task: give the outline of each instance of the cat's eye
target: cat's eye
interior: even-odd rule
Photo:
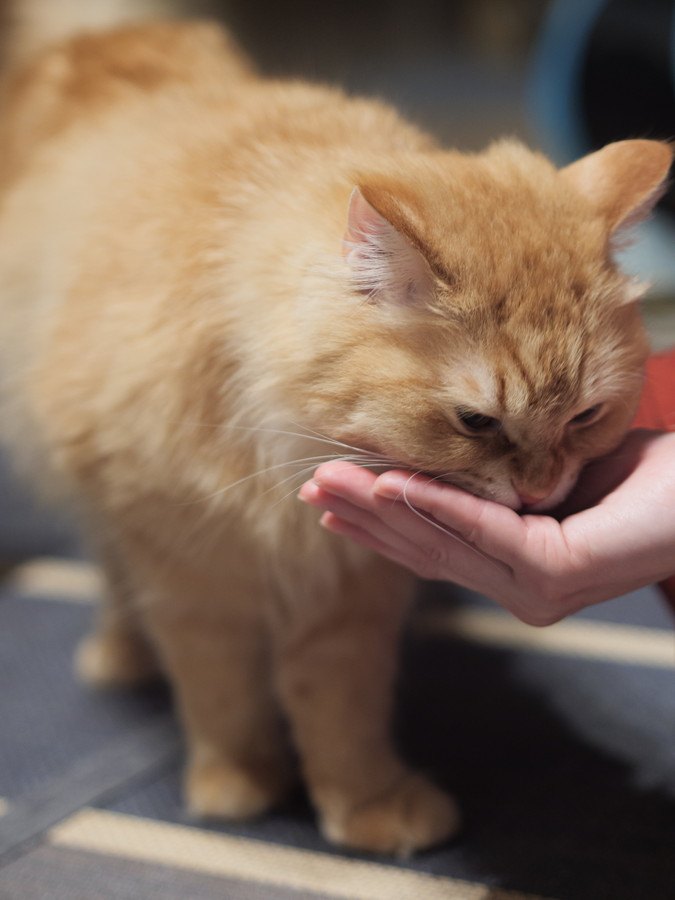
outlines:
[[[469,410],[459,409],[456,412],[458,418],[464,427],[471,433],[478,434],[494,433],[500,430],[501,424],[499,420],[493,417]]]
[[[602,409],[602,404],[596,404],[577,414],[571,419],[569,424],[574,425],[586,425],[591,423],[597,419]]]

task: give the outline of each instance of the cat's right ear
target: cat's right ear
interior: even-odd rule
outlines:
[[[425,259],[409,240],[369,203],[357,186],[353,191],[349,203],[346,229],[343,241],[343,255],[350,272],[351,282],[356,290],[376,302],[408,307],[420,304],[430,292],[432,279],[431,272]]]
[[[601,149],[562,169],[561,174],[570,185],[589,200],[605,221],[611,233],[628,228],[647,217],[664,192],[673,156],[673,147],[667,143],[653,140],[626,140],[609,144]]]

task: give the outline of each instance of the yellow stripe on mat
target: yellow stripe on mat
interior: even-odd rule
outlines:
[[[7,811],[9,807],[9,805],[5,799],[1,798],[0,799],[0,816],[4,815]]]
[[[637,626],[629,626],[583,619],[569,619],[545,628],[528,626],[504,613],[489,610],[466,609],[420,615],[416,626],[424,633],[445,634],[495,646],[524,648],[540,652],[665,668],[675,668],[675,631]]]
[[[226,877],[298,890],[313,891],[334,897],[352,900],[409,900],[414,897],[435,900],[542,900],[531,895],[499,890],[483,885],[362,861],[180,826],[107,811],[87,809],[76,814],[53,829],[48,837],[51,845],[94,852],[216,876]]]
[[[437,611],[420,615],[416,621],[417,628],[423,632],[457,636],[488,645],[523,648],[542,652],[665,668],[675,668],[675,631],[594,621],[586,619],[569,619],[543,629],[528,626],[505,613],[483,609],[468,608],[459,610]],[[101,596],[103,588],[102,575],[96,566],[83,561],[43,558],[19,566],[10,577],[11,584],[27,596],[74,602],[91,602]]]
[[[27,562],[14,569],[8,579],[9,584],[15,589],[28,596],[43,599],[53,599],[74,602],[90,602],[96,600],[102,593],[102,577],[97,567],[85,561],[72,560],[44,557]]]

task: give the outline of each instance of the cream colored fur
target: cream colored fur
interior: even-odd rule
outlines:
[[[405,853],[444,840],[458,828],[452,800],[399,759],[388,738],[397,644],[413,588],[410,576],[318,529],[315,514],[295,501],[294,490],[323,456],[356,456],[365,464],[393,462],[436,473],[517,508],[523,495],[552,503],[569,491],[583,462],[614,447],[626,430],[637,402],[646,347],[634,303],[626,303],[626,280],[611,261],[611,235],[665,178],[671,152],[663,143],[627,142],[590,163],[603,171],[605,187],[589,195],[584,161],[562,172],[515,142],[498,143],[477,157],[445,151],[383,104],[348,98],[336,89],[261,80],[225,33],[211,24],[157,24],[74,38],[43,53],[8,81],[0,122],[0,366],[5,402],[2,430],[33,479],[72,497],[105,571],[108,600],[99,631],[79,650],[79,670],[94,683],[132,682],[161,668],[172,682],[190,748],[186,798],[194,813],[239,818],[258,814],[281,799],[292,777],[286,722],[326,837],[371,851]],[[500,420],[498,433],[469,433],[460,415],[468,410]],[[602,410],[591,424],[577,426],[571,419],[596,404]]]
[[[7,23],[4,28],[10,28],[10,40],[6,42],[6,64],[14,66],[31,59],[36,53],[53,43],[68,38],[74,33],[95,32],[172,13],[176,14],[185,11],[186,3],[179,0],[91,0],[21,0],[20,4],[0,0],[0,12],[7,8]]]

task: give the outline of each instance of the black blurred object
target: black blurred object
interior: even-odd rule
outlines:
[[[535,123],[545,147],[560,163],[566,163],[609,142],[631,138],[648,138],[672,140],[675,136],[675,0],[555,0],[549,6],[535,51],[530,86],[530,97]],[[660,206],[675,212],[675,194],[672,188]]]
[[[675,139],[675,4],[669,0],[612,0],[600,14],[591,32],[580,76],[580,114],[592,148],[628,137],[644,137],[668,140]],[[675,190],[672,186],[660,205],[675,215]]]

